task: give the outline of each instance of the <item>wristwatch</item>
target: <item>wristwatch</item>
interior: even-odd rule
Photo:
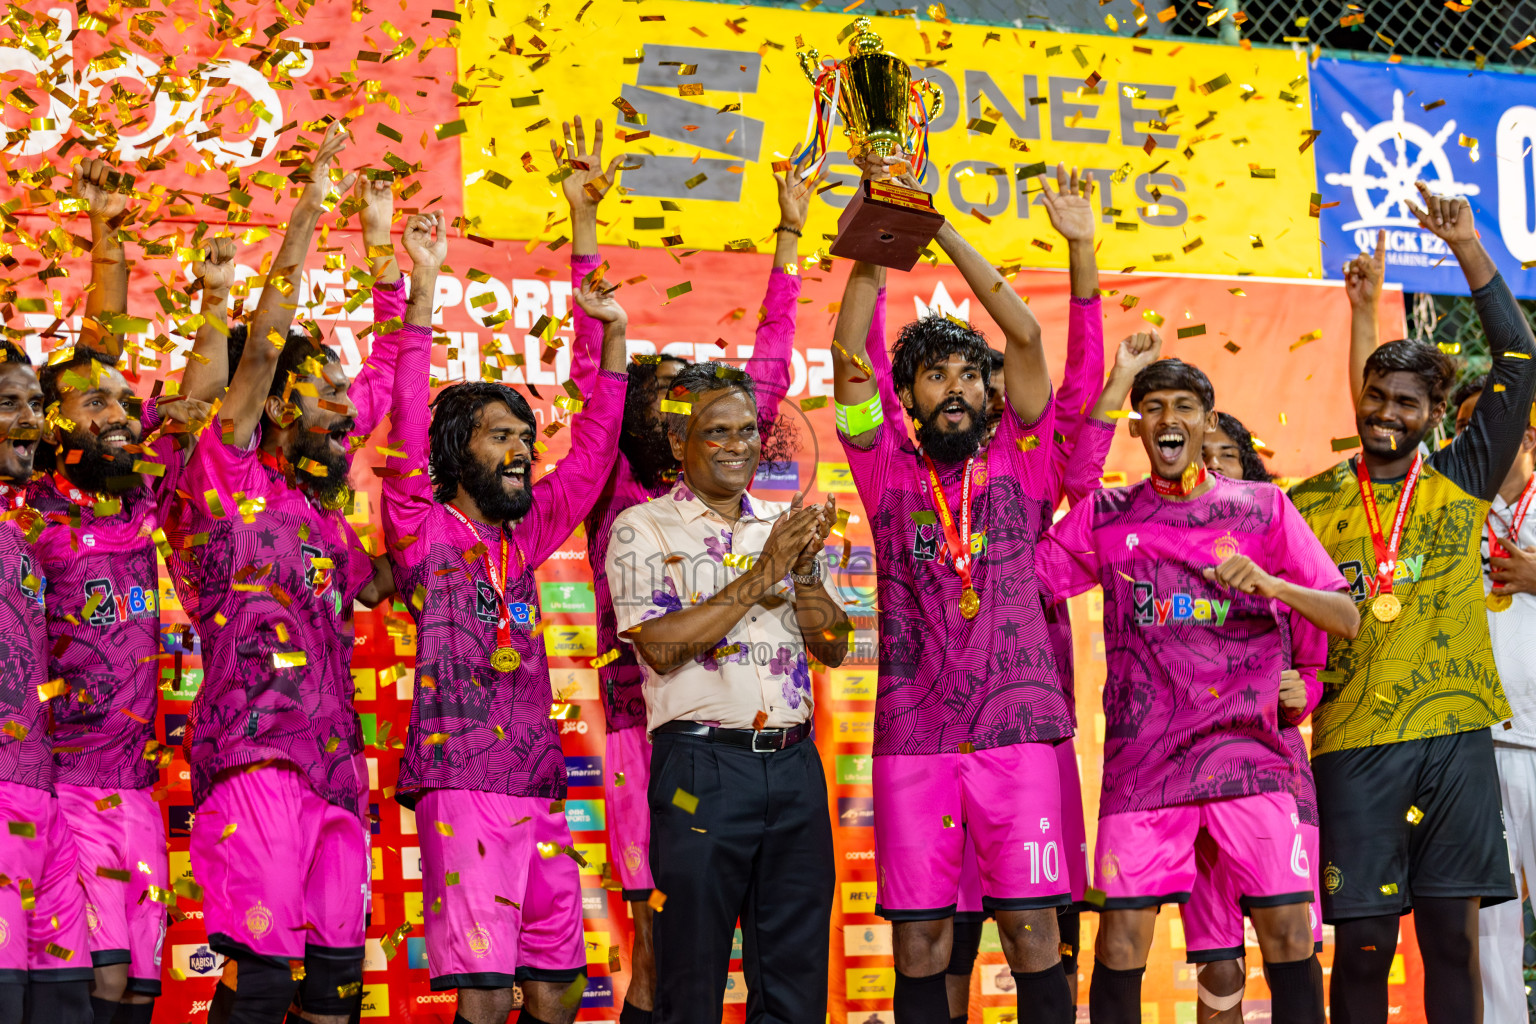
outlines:
[[[816,560],[813,573],[802,575],[791,571],[789,575],[793,582],[798,586],[815,586],[820,584],[822,580],[822,569],[820,560]]]

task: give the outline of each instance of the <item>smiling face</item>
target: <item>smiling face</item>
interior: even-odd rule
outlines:
[[[356,424],[356,409],[348,396],[350,382],[339,362],[325,362],[320,377],[296,376],[293,383],[313,385],[314,396],[301,393],[297,385],[291,392],[290,401],[300,414],[283,428],[286,435],[279,441],[284,456],[293,467],[296,479],[310,492],[328,504],[346,492],[352,457],[348,439]],[[284,411],[281,396],[270,396],[267,401],[267,413],[274,421],[281,422],[292,413]]]
[[[702,496],[726,500],[745,492],[755,477],[761,452],[756,403],[749,395],[735,387],[694,394],[685,438],[672,433],[671,442],[674,455],[682,464],[689,487]]]
[[[1206,433],[1202,448],[1203,461],[1207,470],[1215,472],[1234,480],[1243,480],[1244,474],[1241,457],[1241,450],[1236,442],[1218,427]]]
[[[481,408],[469,444],[470,461],[462,469],[459,484],[460,493],[472,500],[486,519],[495,522],[516,521],[526,514],[532,505],[531,470],[533,460],[534,426],[517,417],[503,402],[491,401]]]
[[[93,361],[83,361],[61,371],[58,380],[60,391],[58,418],[74,425],[68,429],[59,426],[56,462],[70,481],[85,490],[95,492],[124,490],[137,485],[140,477],[132,472],[142,431],[137,412],[139,401],[119,370]]]
[[[1131,421],[1131,431],[1140,437],[1154,473],[1166,480],[1179,480],[1188,466],[1201,459],[1207,435],[1217,430],[1215,410],[1206,410],[1200,397],[1195,392],[1180,390],[1158,390],[1144,394],[1136,410],[1141,419]]]
[[[31,476],[39,431],[43,421],[42,394],[35,371],[28,365],[11,362],[0,365],[0,439],[0,480],[15,484],[24,484]]]
[[[1381,374],[1371,372],[1366,378],[1356,410],[1357,429],[1365,452],[1378,458],[1391,459],[1401,458],[1411,454],[1431,429],[1445,414],[1445,401],[1433,402],[1420,375],[1405,370]]]
[[[979,365],[959,354],[952,354],[944,362],[920,367],[911,386],[902,388],[899,397],[918,423],[917,436],[925,451],[938,461],[951,462],[963,460],[975,454],[984,440],[988,429],[987,409],[989,400],[988,388]]]

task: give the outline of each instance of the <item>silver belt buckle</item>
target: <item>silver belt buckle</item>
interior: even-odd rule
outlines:
[[[784,749],[785,730],[772,730],[778,735],[778,741],[777,745],[765,747],[759,747],[759,740],[767,730],[758,730],[754,732],[751,745],[752,752],[763,753],[773,752]]]

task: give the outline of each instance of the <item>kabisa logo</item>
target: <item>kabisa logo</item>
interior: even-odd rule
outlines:
[[[208,975],[217,967],[218,957],[206,946],[199,946],[188,958],[188,963],[191,970],[200,975]]]
[[[1456,120],[1447,120],[1434,131],[1404,118],[1405,96],[1401,89],[1394,90],[1392,117],[1366,129],[1348,110],[1340,118],[1356,140],[1348,173],[1330,172],[1324,176],[1328,184],[1350,187],[1357,218],[1343,225],[1345,231],[1356,231],[1356,241],[1363,251],[1371,251],[1375,244],[1374,229],[1401,227],[1409,231],[1388,231],[1389,252],[1442,253],[1443,243],[1421,230],[1407,203],[1419,203],[1415,181],[1425,179],[1436,194],[1444,196],[1475,196],[1481,191],[1477,184],[1457,182],[1445,147],[1448,140],[1455,138]],[[1470,158],[1478,159],[1475,146]]]
[[[1222,626],[1225,622],[1231,607],[1231,600],[1197,599],[1186,593],[1174,593],[1163,599],[1157,599],[1152,582],[1134,581],[1133,586],[1133,611],[1135,624],[1139,626],[1160,626],[1171,622],[1194,622],[1201,625]]]

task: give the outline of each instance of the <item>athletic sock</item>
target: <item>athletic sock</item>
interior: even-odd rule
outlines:
[[[112,1024],[121,1004],[116,1001],[106,1001],[91,995],[90,1004],[93,1015],[94,1024]]]
[[[1072,1004],[1071,991],[1065,974],[1058,965],[1038,972],[1011,972],[1017,986],[1018,1021],[1029,1020],[1047,1024],[1072,1024],[1075,1019],[1075,1009]]]
[[[1321,966],[1315,954],[1304,960],[1278,963],[1266,963],[1265,967],[1272,998],[1272,1018],[1275,1024],[1324,1024],[1325,1018]]]
[[[969,1018],[967,1014],[966,1016],[952,1017],[950,1019],[950,1024],[967,1024]]]
[[[1127,970],[1110,969],[1100,962],[1095,962],[1090,983],[1090,1021],[1094,1024],[1139,1024],[1141,1017],[1141,984],[1145,967]]]
[[[896,1024],[946,1024],[950,1021],[946,982],[947,973],[943,971],[924,977],[910,977],[897,970],[893,1003]]]
[[[125,1003],[120,1003],[117,1014],[113,1019],[113,1024],[151,1024],[153,1018],[154,1002],[142,1003]]]
[[[623,1005],[618,1024],[652,1024],[653,1018],[653,1011],[640,1009],[626,1000]]]
[[[534,1016],[530,1010],[525,1008],[520,1011],[516,1024],[548,1024]]]
[[[207,1024],[227,1024],[233,1009],[235,1000],[235,990],[221,983],[216,983],[207,1018]]]

